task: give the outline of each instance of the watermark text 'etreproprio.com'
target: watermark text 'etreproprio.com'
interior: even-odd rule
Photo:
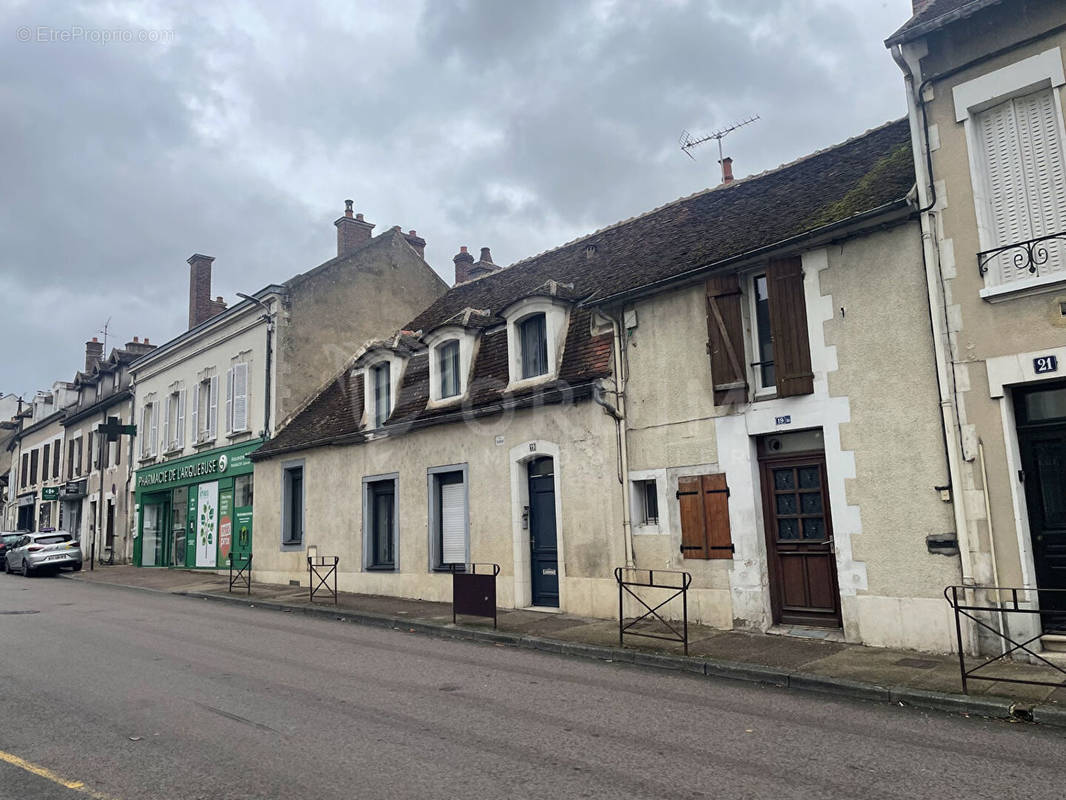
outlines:
[[[127,43],[169,43],[175,40],[175,31],[167,29],[132,28],[94,28],[75,25],[66,27],[37,25],[33,26],[21,26],[16,29],[16,39],[21,42],[36,43],[62,43],[85,42],[96,44]]]

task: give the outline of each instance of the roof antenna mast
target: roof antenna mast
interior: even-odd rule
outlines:
[[[683,130],[679,139],[679,143],[682,151],[691,158],[696,159],[689,150],[711,139],[717,140],[719,152],[719,162],[722,167],[722,182],[726,183],[732,180],[731,170],[724,161],[722,139],[734,130],[752,123],[760,119],[757,114],[697,138],[693,138],[687,130]]]

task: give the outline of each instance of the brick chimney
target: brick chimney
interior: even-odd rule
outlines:
[[[158,345],[150,344],[147,336],[142,343],[139,338],[135,336],[132,341],[125,344],[124,349],[128,352],[139,356],[154,350]]]
[[[419,255],[420,257],[425,258],[425,249],[426,243],[425,239],[417,235],[416,231],[412,229],[405,236],[406,240]]]
[[[99,342],[97,337],[94,337],[85,343],[85,373],[91,373],[94,367],[102,361],[103,357],[103,344]]]
[[[471,266],[468,273],[471,280],[500,270],[501,268],[493,263],[491,253],[489,247],[481,247],[479,260]]]
[[[467,246],[460,246],[460,252],[453,257],[453,262],[455,266],[455,285],[469,281],[471,277],[470,273],[474,262],[473,256],[467,252]]]
[[[732,158],[727,156],[720,160],[722,171],[722,184],[726,184],[731,183],[734,179],[732,168]]]
[[[346,208],[343,216],[334,223],[337,228],[337,256],[340,257],[349,254],[370,239],[372,230],[375,226],[365,221],[363,213],[353,214],[353,201],[349,199],[344,201]]]
[[[215,315],[216,311],[211,296],[211,278],[213,257],[195,253],[187,261],[190,267],[189,316],[189,325],[190,329]]]

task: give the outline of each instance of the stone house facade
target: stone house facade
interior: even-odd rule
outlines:
[[[905,75],[927,270],[927,292],[934,325],[941,402],[951,457],[951,477],[964,583],[1022,588],[1023,607],[1042,610],[1040,614],[1007,614],[1002,631],[1019,641],[1034,638],[1047,650],[1066,650],[1066,452],[1066,134],[1063,123],[1066,37],[1062,4],[1053,0],[988,1],[928,0],[915,3],[915,16],[885,42]],[[996,603],[996,593],[978,592],[980,602]],[[999,644],[976,641],[972,645],[999,652]]]
[[[395,332],[364,343],[335,378],[251,457],[255,465],[255,577],[274,583],[305,579],[307,550],[339,557],[341,590],[440,600],[450,598],[450,565],[469,562],[499,563],[498,599],[501,606],[543,608],[601,617],[617,615],[616,567],[688,571],[694,577],[688,605],[693,619],[723,628],[775,629],[814,628],[850,641],[942,651],[952,648],[952,624],[940,591],[960,576],[959,558],[938,545],[952,534],[952,510],[942,490],[948,482],[925,293],[921,235],[912,204],[914,179],[908,122],[903,119],[766,173],[701,192],[508,267],[480,269]],[[455,257],[457,278],[471,275],[472,257],[464,251]]]

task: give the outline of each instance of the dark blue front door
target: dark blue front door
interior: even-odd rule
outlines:
[[[558,607],[559,599],[557,536],[555,508],[553,458],[541,457],[530,462],[528,467],[529,477],[529,486],[532,589],[532,605]]]

